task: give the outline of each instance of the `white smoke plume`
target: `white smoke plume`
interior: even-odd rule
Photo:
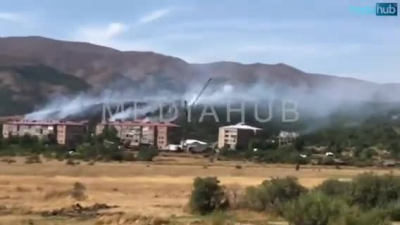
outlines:
[[[96,106],[100,107],[104,104],[113,105],[120,105],[121,103],[132,102],[164,102],[168,101],[172,98],[178,98],[178,95],[172,93],[167,91],[164,91],[156,95],[145,94],[131,90],[119,90],[119,91],[108,89],[97,95],[93,93],[82,93],[76,96],[68,97],[59,97],[55,98],[43,107],[36,111],[25,116],[25,119],[34,120],[46,120],[50,119],[61,120],[72,116],[85,114],[86,113],[90,114],[91,109]],[[121,115],[115,115],[114,119],[125,119],[126,116],[134,115],[132,109],[129,109]],[[138,109],[137,114],[145,114],[146,109],[150,110],[152,107],[148,108]]]
[[[293,87],[273,85],[261,81],[251,85],[240,85],[229,82],[225,82],[214,84],[213,81],[196,103],[199,105],[203,104],[216,106],[220,105],[225,106],[227,102],[233,103],[248,102],[259,102],[270,101],[278,99],[285,99],[298,102],[298,106],[306,111],[309,115],[326,116],[340,109],[344,102],[349,102],[356,104],[361,102],[374,100],[378,91],[373,88],[367,90],[363,87],[353,86],[347,86],[342,83],[330,83],[320,84],[316,87],[310,89],[308,86],[300,85]],[[154,112],[159,109],[160,103],[166,104],[177,101],[187,100],[189,106],[193,104],[198,94],[204,85],[204,81],[184,87],[186,91],[179,92],[168,90],[155,90],[107,89],[98,94],[92,93],[82,93],[76,96],[70,97],[61,97],[55,98],[43,107],[32,113],[26,115],[26,119],[38,120],[59,119],[63,119],[77,115],[81,115],[90,116],[93,112],[90,110],[95,106],[100,106],[103,104],[114,104],[116,105],[127,102],[137,102],[148,103],[140,108],[129,107],[124,111],[113,115],[109,120],[126,119],[132,119],[136,117],[142,117],[149,113]],[[383,100],[398,100],[391,97],[383,96]]]
[[[160,105],[160,104],[152,102],[153,103],[146,103],[146,105],[142,107],[137,106],[137,104],[126,109],[121,112],[113,114],[110,118],[109,120],[112,121],[118,120],[133,119],[135,120],[140,118],[146,115],[147,113],[152,112],[153,112],[159,109]]]

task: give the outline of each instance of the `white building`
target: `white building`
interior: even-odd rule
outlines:
[[[226,126],[222,127],[219,128],[218,147],[220,149],[226,146],[230,148],[230,149],[247,148],[248,144],[252,138],[256,136],[257,132],[261,130],[260,128],[255,127],[247,125],[243,123],[239,123],[235,125]]]
[[[294,132],[281,131],[278,136],[279,142],[279,146],[284,145],[292,144],[300,135],[298,134],[300,133]]]
[[[199,140],[191,139],[187,139],[180,144],[178,145],[174,144],[170,144],[168,147],[168,150],[171,151],[179,151],[185,149],[191,152],[202,152],[210,148],[210,145],[206,142],[201,141]]]

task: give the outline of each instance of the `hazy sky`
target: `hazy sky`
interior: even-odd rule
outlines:
[[[364,0],[195,0],[65,0],[0,0],[0,36],[20,36],[37,35],[66,40],[83,41],[108,46],[122,50],[153,51],[179,57],[189,62],[236,61],[244,63],[287,63],[304,71],[353,77],[379,82],[400,82],[400,17],[381,17],[358,14],[350,10],[350,6],[374,6],[376,1]]]

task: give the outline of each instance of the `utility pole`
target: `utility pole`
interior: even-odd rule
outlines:
[[[196,97],[194,101],[192,102],[190,106],[188,106],[188,104],[187,100],[184,100],[184,104],[183,109],[184,107],[184,113],[185,117],[183,122],[182,137],[182,148],[186,147],[184,145],[187,138],[187,134],[188,116],[188,107],[191,107],[195,105],[195,104],[199,99],[212,80],[212,78],[209,78],[205,84],[202,89]],[[187,152],[187,149],[186,150]]]

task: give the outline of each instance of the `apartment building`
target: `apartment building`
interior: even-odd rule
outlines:
[[[256,136],[257,132],[257,131],[262,130],[259,128],[250,126],[243,123],[239,123],[239,124],[221,127],[219,128],[218,147],[220,149],[226,146],[230,149],[246,149],[251,139]]]
[[[118,121],[108,122],[103,122],[97,125],[96,128],[96,135],[98,135],[102,134],[105,128],[108,127],[114,127],[117,131],[117,136],[122,139],[124,139],[134,131],[138,131],[142,129],[141,128],[140,123],[139,123],[135,121],[126,121],[116,120]]]
[[[96,135],[101,134],[105,128],[105,127],[110,126],[114,127],[117,131],[117,136],[123,141],[129,141],[131,146],[137,146],[144,145],[155,146],[159,149],[168,149],[168,144],[177,144],[180,142],[181,134],[181,130],[179,126],[171,123],[160,122],[140,121],[115,121],[111,122],[102,123],[96,126]]]
[[[57,134],[57,143],[63,145],[64,145],[72,143],[78,143],[82,142],[85,134],[88,131],[87,122],[83,121],[84,122],[61,122],[56,126]]]
[[[158,123],[154,125],[157,127],[157,145],[159,149],[167,150],[168,149],[170,144],[179,144],[181,141],[182,134],[181,130],[179,126],[171,123]]]
[[[70,121],[60,121],[50,120],[46,121],[30,120],[21,120],[17,121],[9,121],[3,125],[3,137],[8,138],[11,136],[23,136],[27,134],[31,136],[35,136],[40,140],[49,137],[49,135],[55,135],[58,144],[62,145],[71,144],[77,143],[82,141],[84,135],[87,131],[87,121],[74,122]]]
[[[142,126],[138,125],[136,126],[132,126],[131,130],[129,130],[127,131],[122,139],[125,140],[129,141],[131,146],[139,146],[142,142]]]

